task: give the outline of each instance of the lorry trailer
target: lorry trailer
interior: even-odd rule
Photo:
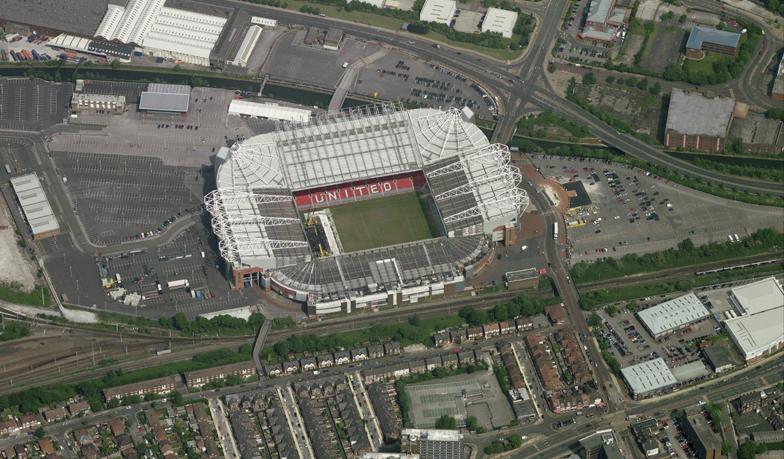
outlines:
[[[189,287],[189,283],[187,279],[183,279],[181,280],[169,281],[167,284],[169,290],[174,290],[178,289],[187,288]]]

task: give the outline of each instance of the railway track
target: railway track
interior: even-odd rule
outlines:
[[[675,280],[682,280],[686,279],[697,278],[696,272],[714,269],[727,265],[730,260],[724,260],[710,263],[700,264],[698,269],[693,266],[689,266],[678,268],[635,275],[621,278],[608,279],[608,280],[578,285],[578,289],[583,293],[608,288],[627,287],[631,286],[644,285],[657,282],[667,282]],[[767,252],[765,253],[731,260],[735,264],[741,264],[751,262],[762,261],[774,258],[782,258],[782,252]]]

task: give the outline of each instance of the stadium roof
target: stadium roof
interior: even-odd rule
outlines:
[[[784,306],[784,291],[774,276],[757,282],[732,289],[730,296],[734,305],[738,308],[741,315],[754,314],[775,308]]]
[[[511,38],[517,21],[518,15],[517,11],[508,11],[503,9],[491,7],[487,11],[486,16],[482,24],[482,32],[494,32],[502,34],[503,37],[507,38]]]
[[[445,111],[422,109],[403,111],[391,104],[353,110],[333,116],[315,117],[309,125],[286,125],[274,132],[256,136],[232,146],[225,162],[218,167],[217,189],[205,198],[209,210],[215,217],[222,216],[221,255],[237,268],[244,266],[263,266],[268,269],[292,266],[303,261],[301,252],[284,256],[262,245],[293,247],[305,244],[303,234],[270,235],[266,225],[280,214],[268,215],[262,207],[247,208],[247,202],[292,201],[291,192],[349,182],[356,180],[424,170],[441,217],[451,236],[485,235],[489,226],[515,222],[528,203],[528,198],[517,186],[521,178],[519,170],[508,165],[509,150],[503,145],[490,145],[477,127],[462,120],[458,108]],[[419,274],[451,271],[455,259],[472,259],[475,248],[486,244],[484,237],[470,239],[464,243],[473,248],[448,250],[450,262],[436,263],[430,250],[420,259]],[[296,285],[312,285],[316,291],[331,291],[330,282],[320,280],[313,267],[324,267],[333,261],[320,261],[298,267],[286,276]],[[250,210],[256,225],[248,225],[237,217]],[[361,274],[362,282],[371,283],[373,275]],[[237,220],[244,223],[236,232],[231,229]],[[314,271],[312,280],[298,279]],[[463,246],[462,242],[440,243],[441,247],[451,244]],[[436,269],[441,263],[449,266]]]
[[[739,42],[740,34],[731,32],[723,31],[712,28],[700,27],[696,26],[692,28],[686,47],[688,49],[701,49],[703,43],[706,42],[713,44],[736,48]]]
[[[10,180],[26,219],[34,235],[38,235],[59,229],[59,225],[50,205],[47,197],[36,174],[33,173],[22,176],[12,177]]]
[[[765,351],[773,343],[779,343],[784,341],[784,307],[779,307],[754,314],[743,316],[725,321],[725,325],[734,342],[740,349],[746,359],[752,358]]]
[[[709,312],[693,292],[689,294],[664,302],[656,306],[637,312],[639,320],[643,322],[651,333],[657,336],[681,328],[690,323],[697,321],[710,315]]]
[[[141,93],[139,105],[140,110],[175,112],[187,112],[189,104],[191,87],[187,85],[161,84],[157,83],[149,83],[147,91]]]
[[[665,132],[688,135],[695,135],[722,138],[726,135],[735,105],[735,100],[726,98],[709,98],[698,93],[690,93],[680,89],[674,88],[671,95]]]
[[[277,120],[283,120],[301,123],[309,123],[312,112],[309,110],[299,109],[291,107],[283,106],[273,103],[257,103],[244,100],[235,100],[231,101],[229,106],[228,113],[232,115],[245,115],[262,118]]]
[[[677,381],[662,358],[657,358],[642,363],[621,369],[621,372],[629,387],[632,393],[637,394],[642,394],[669,387],[677,383]]]

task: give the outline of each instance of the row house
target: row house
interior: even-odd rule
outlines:
[[[291,374],[299,370],[300,369],[299,364],[299,362],[295,360],[291,361],[289,361],[282,364],[283,373],[287,374]]]
[[[482,327],[472,327],[467,329],[467,336],[469,340],[473,340],[479,337],[483,337],[483,331]]]
[[[177,379],[174,375],[165,377],[106,389],[103,390],[104,396],[107,402],[116,399],[122,399],[131,396],[143,396],[149,393],[160,395],[164,395],[176,390]]]
[[[269,364],[264,366],[264,370],[268,377],[269,376],[280,376],[283,372],[283,368],[281,364],[277,363],[275,364]]]
[[[518,331],[522,331],[534,329],[533,328],[532,318],[527,317],[516,318],[515,323],[516,327]]]
[[[467,330],[461,327],[460,329],[449,332],[450,338],[450,343],[455,344],[465,342],[468,338],[467,334]]]
[[[493,324],[488,324],[483,326],[483,336],[487,339],[501,335],[500,334],[500,328],[498,322]]]
[[[402,350],[400,345],[399,342],[393,341],[394,342],[385,343],[384,346],[385,354],[388,356],[401,354]]]
[[[344,379],[340,378],[323,378],[315,380],[294,383],[293,388],[300,398],[318,398],[331,396],[335,394],[336,392],[344,390],[347,386]]]
[[[341,365],[348,364],[351,360],[349,353],[345,351],[334,352],[334,363],[337,365]]]
[[[55,409],[44,411],[43,415],[44,419],[47,423],[56,422],[66,418],[66,412],[64,408],[55,408]]]
[[[446,344],[450,342],[449,334],[446,332],[441,332],[433,334],[433,339],[435,346],[440,346]]]
[[[408,363],[399,363],[397,364],[392,364],[381,367],[369,368],[362,371],[363,380],[368,384],[375,382],[387,380],[395,380],[410,375],[410,369]]]
[[[246,379],[256,375],[256,368],[253,360],[242,362],[183,373],[188,388],[200,387],[218,380],[222,380],[229,376],[240,376]]]
[[[31,413],[20,416],[18,419],[18,423],[21,430],[35,430],[42,425],[38,415]]]
[[[374,359],[383,357],[385,354],[384,349],[382,345],[371,345],[367,347],[367,355],[369,359]]]
[[[13,418],[4,421],[0,421],[0,435],[8,435],[12,434],[20,429]]]
[[[442,361],[444,367],[449,368],[453,368],[458,366],[458,358],[457,353],[452,352],[441,357]]]
[[[363,347],[361,348],[354,349],[350,351],[351,359],[353,362],[365,360],[368,358],[367,352],[366,348]]]
[[[502,321],[504,322],[499,322],[500,334],[502,335],[511,334],[515,332],[516,328],[513,322],[508,322]]]
[[[409,363],[410,373],[413,374],[421,374],[426,372],[427,368],[424,360],[418,359],[419,360],[412,361]]]
[[[323,354],[325,355],[320,355],[316,357],[317,364],[319,368],[328,368],[333,366],[334,364],[334,360],[331,354]]]
[[[391,387],[384,384],[373,384],[368,386],[368,394],[378,421],[380,425],[384,441],[388,443],[394,442],[399,438],[399,434],[402,424],[395,402],[390,394]]]
[[[426,359],[427,371],[431,371],[437,367],[442,367],[443,365],[442,358],[439,356],[431,356]]]
[[[90,412],[90,405],[88,401],[80,401],[82,402],[73,403],[68,406],[68,410],[69,414],[73,417],[78,415],[83,412]]]
[[[464,365],[473,365],[476,361],[473,351],[461,351],[456,355],[458,356],[459,364]]]
[[[301,367],[303,371],[311,371],[316,369],[317,367],[316,359],[312,357],[308,357],[304,358],[302,358],[299,362]]]

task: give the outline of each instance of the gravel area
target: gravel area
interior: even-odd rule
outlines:
[[[4,266],[13,266],[15,269],[6,269],[0,270],[0,284],[15,285],[19,286],[24,292],[30,292],[35,286],[36,275],[35,277],[36,267],[23,253],[17,242],[17,238],[12,225],[10,223],[10,217],[7,206],[3,203],[0,213],[0,226],[8,228],[4,230],[0,230],[0,264]]]

